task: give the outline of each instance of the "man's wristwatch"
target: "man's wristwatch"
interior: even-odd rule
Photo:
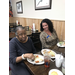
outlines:
[[[25,60],[26,58],[25,59],[23,55],[25,54],[22,54],[22,55],[22,59]]]

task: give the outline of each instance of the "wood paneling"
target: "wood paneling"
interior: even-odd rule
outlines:
[[[34,22],[35,24],[35,28],[39,30],[37,31],[40,31],[40,24],[42,20],[43,19],[39,19],[27,18],[23,18],[13,17],[9,17],[9,23],[15,23],[17,19],[20,23],[20,25],[25,26],[32,26],[33,24]],[[58,37],[60,41],[65,40],[65,21],[55,20],[51,20],[53,23],[54,29],[56,30]]]

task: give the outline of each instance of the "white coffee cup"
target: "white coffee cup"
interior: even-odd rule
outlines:
[[[55,57],[55,63],[56,67],[59,67],[57,68],[61,67],[61,65],[63,61],[63,56],[60,54],[56,54]]]

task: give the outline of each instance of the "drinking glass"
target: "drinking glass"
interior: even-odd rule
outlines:
[[[45,61],[44,66],[46,67],[50,67],[50,55],[49,57],[48,52],[45,52],[44,59],[44,63]]]

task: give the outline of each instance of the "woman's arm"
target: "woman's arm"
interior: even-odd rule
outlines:
[[[18,63],[22,61],[22,59],[23,61],[22,56],[20,56],[16,58],[16,63]]]
[[[15,43],[10,42],[9,45],[9,54],[10,52],[9,58],[9,62],[15,64],[21,62],[23,60],[22,57],[22,56],[17,56],[17,54],[16,47],[14,46],[16,46]],[[27,53],[23,55],[24,58],[27,58],[34,59],[34,55],[31,53]]]
[[[57,44],[59,41],[59,39],[55,30],[54,28],[54,32],[57,37]]]
[[[24,59],[25,58],[29,58],[33,60],[35,58],[33,54],[31,53],[25,53],[27,54],[23,54]],[[22,61],[23,60],[22,56],[20,56],[16,58],[16,63],[18,63]]]

